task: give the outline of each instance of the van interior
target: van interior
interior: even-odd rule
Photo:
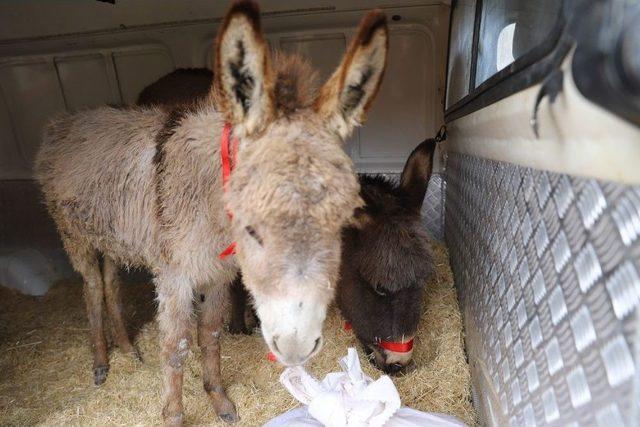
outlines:
[[[434,243],[446,248],[445,263],[450,263],[464,339],[464,363],[470,374],[468,401],[474,412],[471,424],[494,426],[639,426],[640,411],[640,3],[621,0],[317,0],[313,2],[261,0],[262,26],[271,50],[301,53],[326,80],[336,68],[366,11],[378,7],[386,14],[390,33],[387,68],[380,90],[365,123],[343,143],[358,173],[381,174],[397,179],[411,150],[426,138],[437,138],[434,168],[423,206],[424,225]],[[55,115],[106,105],[133,105],[145,87],[178,68],[213,68],[215,36],[229,3],[210,0],[26,0],[0,2],[0,285],[41,300],[61,281],[79,286],[79,276],[72,270],[32,172],[44,125]],[[32,341],[10,334],[18,308],[0,313],[0,345],[22,362],[29,359],[38,345],[17,357],[15,347]],[[13,396],[20,384],[0,385],[0,425],[3,411],[8,424],[20,424]],[[143,272],[123,272],[132,281],[148,280]],[[25,370],[4,360],[0,371]],[[75,331],[80,345],[86,345],[83,331]],[[154,311],[152,292],[145,309]],[[82,308],[82,301],[66,301]],[[100,422],[110,424],[109,413]]]

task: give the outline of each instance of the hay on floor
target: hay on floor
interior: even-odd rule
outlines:
[[[0,287],[0,425],[155,425],[161,422],[161,378],[157,324],[152,320],[155,307],[150,284],[130,285],[123,289],[129,321],[136,329],[135,341],[143,356],[144,363],[137,362],[115,350],[111,352],[110,373],[105,384],[99,388],[92,386],[91,359],[87,336],[87,327],[80,283],[56,285],[44,298],[27,297]],[[455,415],[472,426],[475,422],[475,413],[470,400],[470,375],[463,347],[462,322],[446,251],[443,246],[435,246],[437,273],[426,288],[424,311],[416,341],[414,355],[418,368],[405,376],[393,378],[404,405],[420,410]],[[266,360],[266,347],[258,333],[251,336],[232,336],[225,333],[222,340],[222,370],[227,389],[238,408],[241,420],[237,425],[255,426],[299,405],[278,382],[282,367]],[[310,364],[307,369],[318,378],[339,369],[337,363],[349,346],[357,346],[364,371],[373,378],[382,375],[365,360],[353,334],[342,329],[340,314],[333,307],[325,325],[326,344],[321,353]],[[216,419],[203,390],[198,348],[194,348],[185,369],[184,398],[187,425],[226,425]]]

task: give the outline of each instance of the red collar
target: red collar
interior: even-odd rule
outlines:
[[[378,339],[377,342],[380,347],[387,350],[392,351],[399,353],[405,353],[411,351],[413,347],[414,339],[412,338],[411,340],[404,342],[394,342],[382,340]],[[345,321],[343,327],[345,331],[352,331],[352,325],[349,321]]]
[[[378,345],[383,348],[387,350],[399,353],[404,353],[408,352],[412,350],[413,346],[414,339],[412,338],[411,340],[404,342],[394,342],[382,340],[378,340]]]
[[[237,158],[238,143],[238,139],[236,138],[231,139],[232,125],[226,122],[222,134],[220,151],[221,157],[223,190],[225,193],[228,189],[228,185],[229,179]],[[224,259],[230,255],[235,254],[236,242],[233,242],[218,255],[219,259]],[[230,220],[233,218],[232,213],[227,209],[227,214]],[[233,147],[229,147],[231,143]]]

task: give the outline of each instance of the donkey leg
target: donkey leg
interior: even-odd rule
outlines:
[[[234,404],[228,397],[223,387],[220,369],[220,344],[219,340],[223,325],[223,306],[225,290],[221,286],[215,287],[209,285],[204,292],[204,299],[200,304],[198,320],[198,342],[202,355],[204,388],[211,400],[215,411],[221,419],[227,422],[236,422],[239,418]]]
[[[190,328],[193,309],[192,298],[193,294],[190,282],[183,279],[173,280],[165,276],[156,278],[157,297],[159,302],[158,315],[162,356],[164,385],[163,386],[163,418],[165,426],[183,426],[182,388],[183,380],[183,365],[188,354],[191,340]]]
[[[260,321],[258,317],[254,307],[252,304],[248,304],[248,306],[245,312],[246,319],[248,319],[249,320],[245,320],[249,334],[252,334],[252,332],[256,327],[260,327]]]
[[[105,299],[107,311],[110,319],[113,334],[116,344],[122,352],[129,354],[141,361],[140,356],[131,343],[127,331],[125,322],[123,317],[122,302],[120,292],[120,282],[118,276],[118,268],[113,259],[105,255],[103,265],[103,278],[105,286]]]
[[[229,332],[232,334],[243,334],[250,335],[250,331],[247,327],[245,320],[245,311],[246,309],[248,296],[247,291],[244,286],[240,275],[238,274],[234,280],[230,288],[231,302],[231,317],[229,325]]]
[[[95,385],[100,385],[105,382],[109,368],[108,364],[107,343],[105,338],[103,320],[102,316],[103,310],[103,301],[104,297],[103,284],[99,266],[99,262],[95,250],[84,247],[80,248],[69,241],[64,243],[73,266],[80,274],[83,278],[84,297],[90,329],[90,340],[92,345],[93,355],[93,373]]]

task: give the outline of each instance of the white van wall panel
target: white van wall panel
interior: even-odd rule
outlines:
[[[217,24],[174,23],[167,26],[153,27],[137,30],[124,29],[108,34],[82,34],[0,45],[0,73],[5,73],[3,63],[29,63],[27,72],[12,70],[3,80],[3,86],[9,86],[6,102],[25,164],[20,167],[20,173],[5,167],[1,175],[6,178],[29,178],[33,156],[40,142],[42,127],[48,118],[60,111],[73,111],[105,104],[134,103],[143,87],[178,67],[211,67],[212,49]],[[398,14],[403,19],[397,23],[391,22],[389,64],[383,84],[364,127],[356,130],[345,146],[360,172],[400,172],[407,155],[423,139],[434,134],[441,120],[443,54],[435,46],[434,38],[446,37],[446,7],[427,6],[387,10],[388,15]],[[265,17],[265,28],[277,28],[279,31],[266,31],[271,47],[304,54],[319,71],[322,80],[326,80],[338,64],[364,12],[351,10],[340,14],[316,13],[303,19],[291,16]],[[296,30],[304,22],[312,21],[305,31]],[[18,52],[29,52],[18,57]]]
[[[549,103],[548,97],[544,97],[538,108],[539,138],[535,136],[531,124],[536,99],[543,84],[538,84],[447,124],[448,138],[444,145],[448,151],[517,164],[538,169],[629,184],[640,184],[640,168],[637,163],[640,158],[640,131],[637,127],[586,99],[578,90],[573,80],[571,70],[571,54],[562,65],[564,79],[563,90],[554,103]]]
[[[135,104],[138,96],[142,89],[152,82],[167,74],[175,69],[171,55],[165,48],[155,48],[118,52],[113,53],[113,59],[117,74],[121,97],[124,104]]]
[[[9,110],[6,104],[4,96],[0,96],[0,181],[12,177],[27,175],[29,168],[21,154],[18,142],[15,136]]]
[[[41,140],[41,130],[44,123],[51,117],[57,113],[65,110],[64,98],[61,89],[55,66],[50,57],[21,63],[16,63],[0,68],[0,84],[5,102],[9,110],[9,115],[18,145],[14,145],[26,166],[30,168]],[[22,178],[25,176],[18,176],[12,178]]]
[[[110,50],[66,52],[47,55],[11,58],[4,66],[0,64],[0,85],[2,89],[3,105],[7,112],[2,120],[10,123],[2,128],[2,151],[8,154],[0,159],[0,179],[29,179],[36,152],[42,140],[42,130],[50,118],[64,111],[75,111],[107,104],[133,104],[142,88],[175,68],[169,51],[161,45],[141,45]]]
[[[430,135],[435,134],[437,114],[440,103],[437,97],[436,63],[433,38],[427,28],[414,25],[397,25],[390,33],[388,65],[382,85],[364,126],[356,130],[345,144],[360,172],[400,172],[407,156],[416,145]],[[325,81],[337,67],[348,44],[354,35],[353,30],[346,29],[341,33],[325,34],[311,33],[281,34],[270,36],[271,42],[287,52],[297,52],[303,54],[320,73],[321,81]]]
[[[108,63],[112,59],[101,54],[94,54],[56,59],[56,66],[66,105],[67,110],[72,111],[108,104],[116,104],[120,102],[117,88],[112,88],[112,80],[110,76]]]
[[[0,2],[0,15],[3,19],[0,29],[0,41],[69,34],[90,33],[112,31],[120,31],[133,28],[147,27],[165,23],[199,22],[218,23],[229,6],[229,1],[215,0],[118,0],[113,4],[97,1],[59,0],[16,0]],[[301,26],[307,25],[308,17],[325,16],[330,13],[346,15],[353,11],[360,11],[379,7],[385,9],[396,9],[400,7],[421,7],[427,5],[449,5],[451,0],[326,0],[302,1],[280,0],[260,0],[260,6],[265,22],[270,17],[292,17]],[[34,14],[35,9],[40,13]]]
[[[435,112],[438,106],[435,96],[436,85],[433,46],[431,38],[426,31],[398,30],[391,33],[389,43],[388,63],[384,79],[377,97],[369,114],[367,122],[361,130],[358,150],[354,157],[357,164],[374,171],[376,164],[389,169],[403,164],[407,156],[415,146],[429,135],[435,134]]]

